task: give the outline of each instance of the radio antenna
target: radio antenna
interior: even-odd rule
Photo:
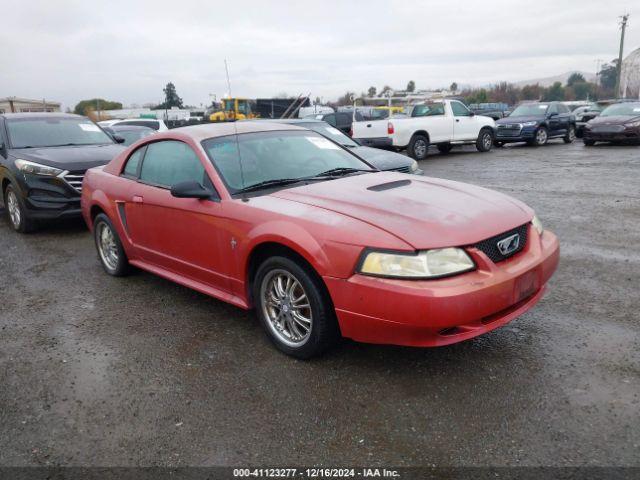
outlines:
[[[233,108],[234,116],[233,123],[234,121],[234,126],[236,145],[240,171],[241,180],[243,189],[245,186],[243,168],[240,149],[238,136],[237,121],[237,110],[236,106],[237,100],[233,98],[231,90],[231,86],[229,73],[228,64],[226,59],[224,59],[225,68],[228,90],[228,98],[234,102]],[[243,200],[247,201],[246,197],[243,196]]]

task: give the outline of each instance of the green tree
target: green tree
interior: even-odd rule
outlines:
[[[567,86],[572,86],[576,83],[584,83],[587,81],[586,80],[582,74],[578,72],[574,72],[568,77],[567,82]]]
[[[455,93],[458,89],[458,84],[456,82],[452,82],[452,83],[449,88],[449,90]]]
[[[545,101],[559,101],[564,100],[564,88],[560,82],[556,82],[544,92],[543,99]]]
[[[531,85],[526,85],[522,87],[520,94],[520,99],[525,100],[540,100],[543,95],[543,88],[538,84]]]
[[[377,90],[375,86],[372,86],[368,88],[368,92],[367,93],[369,97],[375,97]]]
[[[584,81],[574,83],[571,87],[575,96],[575,100],[582,100],[593,99],[595,96],[595,84],[588,82]]]
[[[353,92],[347,91],[344,95],[338,98],[337,104],[340,105],[352,105],[353,103],[354,102],[350,99],[353,97],[355,98],[355,93]]]
[[[414,92],[415,90],[415,82],[412,80],[410,80],[407,85],[406,90],[409,92]]]
[[[95,99],[84,100],[80,101],[74,108],[74,113],[78,115],[87,115],[90,111],[105,110],[113,110],[122,109],[122,103],[113,101],[109,101],[101,98],[93,98]]]
[[[183,102],[181,98],[177,94],[175,85],[170,81],[163,90],[165,97],[165,101],[156,107],[158,109],[169,109],[173,107],[183,108]]]
[[[392,89],[389,85],[385,85],[382,89],[380,93],[380,96],[385,96],[387,93],[392,91]]]
[[[603,64],[601,69],[599,73],[599,83],[604,89],[613,91],[611,90],[615,89],[617,70],[617,66],[618,60],[614,59],[610,64]]]

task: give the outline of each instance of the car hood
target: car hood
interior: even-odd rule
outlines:
[[[640,120],[640,115],[636,116],[621,115],[617,116],[600,116],[596,117],[590,121],[590,125],[599,125],[603,124],[614,125],[619,125]]]
[[[413,162],[413,160],[403,155],[393,152],[385,150],[363,146],[356,147],[350,150],[380,170],[390,170],[410,166]]]
[[[532,116],[510,116],[496,120],[496,124],[498,125],[502,124],[521,123],[532,121],[540,121],[544,120],[545,116]]]
[[[417,249],[437,248],[469,245],[502,233],[531,221],[534,212],[522,203],[501,193],[467,184],[428,177],[417,177],[391,172],[381,172],[352,176],[278,191],[270,195],[284,199],[325,209],[365,222],[393,235]]]
[[[82,170],[106,164],[126,148],[118,144],[106,144],[104,145],[72,146],[62,147],[47,147],[23,149],[14,149],[10,152],[15,157],[45,165],[71,171]]]

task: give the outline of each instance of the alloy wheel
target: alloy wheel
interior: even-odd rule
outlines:
[[[572,127],[570,127],[568,135],[568,139],[571,143],[572,142],[575,140],[576,136],[575,129]]]
[[[118,266],[119,258],[115,236],[110,226],[103,222],[102,222],[97,225],[98,250],[101,259],[109,270],[116,270]]]
[[[492,135],[487,132],[483,135],[482,142],[483,146],[485,150],[490,150],[492,146],[493,142]]]
[[[16,194],[13,190],[9,190],[7,194],[7,208],[11,222],[16,229],[20,227],[21,221],[21,213],[20,208]]]
[[[536,132],[536,141],[538,145],[542,145],[546,143],[547,139],[547,133],[545,129],[541,128]]]
[[[282,269],[276,269],[269,272],[264,278],[260,287],[261,306],[269,328],[281,342],[290,347],[300,347],[308,341],[312,330],[313,316],[309,298],[300,281],[289,271]]]
[[[419,158],[423,158],[426,154],[428,147],[427,143],[423,140],[419,139],[417,141],[416,139],[414,146],[414,150],[415,156]]]

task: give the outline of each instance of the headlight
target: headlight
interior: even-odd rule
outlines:
[[[414,171],[418,170],[418,165],[417,161],[414,160],[411,165],[410,168],[410,172],[416,172]]]
[[[14,163],[19,170],[24,173],[35,174],[33,175],[55,176],[59,175],[64,171],[55,167],[51,167],[28,161],[27,160],[17,159]]]
[[[539,235],[542,235],[543,231],[544,233],[544,228],[541,222],[538,217],[534,215],[533,219],[532,220],[532,224],[537,231]]]
[[[628,128],[633,128],[640,127],[640,120],[638,120],[631,122],[623,124]]]
[[[423,251],[416,253],[397,253],[377,251],[371,251],[365,254],[359,268],[360,273],[368,275],[397,278],[418,279],[436,278],[464,272],[474,269],[476,265],[462,248],[445,248]]]
[[[525,127],[535,126],[539,123],[536,121],[528,121],[530,122],[526,122],[522,123],[522,126]]]

